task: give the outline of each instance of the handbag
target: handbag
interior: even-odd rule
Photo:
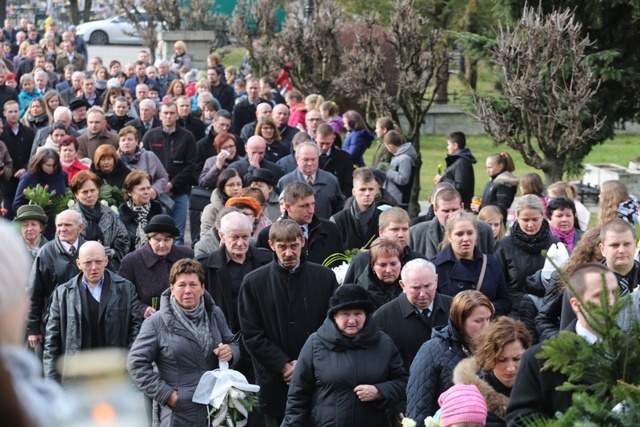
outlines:
[[[198,186],[192,186],[191,192],[189,200],[189,209],[196,211],[203,211],[205,207],[210,203],[210,200],[213,189],[210,189]]]

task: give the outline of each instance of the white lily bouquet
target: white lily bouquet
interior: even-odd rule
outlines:
[[[425,427],[440,427],[440,424],[438,420],[433,418],[433,417],[428,416],[424,421],[424,423]],[[417,425],[416,421],[413,420],[405,417],[402,421],[402,427],[416,427]]]
[[[241,373],[228,367],[228,362],[220,362],[220,368],[212,371],[207,371],[201,378],[192,398],[193,403],[205,404],[210,407],[209,414],[210,426],[242,427],[246,425],[248,416],[258,402],[256,394],[261,388],[257,385],[249,384],[245,376]]]

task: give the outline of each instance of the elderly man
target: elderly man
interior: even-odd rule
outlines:
[[[53,241],[46,243],[39,252],[32,266],[28,284],[31,307],[27,323],[28,340],[31,348],[35,348],[37,343],[42,343],[45,327],[45,321],[48,311],[51,295],[57,286],[68,281],[74,276],[78,274],[79,270],[76,264],[78,250],[85,242],[81,234],[84,228],[84,224],[80,213],[73,210],[66,210],[56,216],[56,235]]]
[[[255,135],[258,120],[262,117],[271,116],[272,112],[272,105],[267,102],[263,102],[257,105],[255,113],[255,119],[251,122],[246,124],[242,129],[240,135],[241,141],[246,142],[251,136]]]
[[[289,107],[285,104],[276,104],[273,108],[271,115],[275,122],[281,137],[281,142],[286,145],[291,146],[292,145],[294,136],[300,131],[296,128],[288,125],[288,122],[290,115]]]
[[[329,307],[329,299],[337,287],[336,275],[329,269],[307,261],[303,251],[305,240],[302,229],[295,221],[284,219],[272,225],[269,232],[269,245],[276,254],[271,263],[257,269],[245,276],[240,291],[238,308],[244,343],[254,362],[257,383],[261,388],[259,394],[259,411],[265,415],[264,427],[279,426],[284,416],[288,387],[299,353],[307,339],[323,322]]]
[[[160,114],[161,126],[147,131],[141,141],[145,149],[154,152],[162,162],[169,175],[169,182],[165,189],[165,193],[172,198],[175,203],[171,213],[181,234],[176,239],[176,244],[182,245],[184,241],[184,235],[186,227],[188,196],[192,185],[197,184],[196,165],[196,146],[193,134],[177,125],[178,111],[176,104],[172,102],[167,102],[161,105]]]
[[[73,40],[62,42],[61,47],[63,51],[57,56],[56,61],[56,71],[59,73],[63,73],[66,66],[69,65],[73,65],[76,70],[84,70],[86,66],[86,59],[79,53],[75,51],[76,46]]]
[[[76,263],[81,272],[70,280],[56,288],[52,296],[45,336],[44,364],[45,378],[56,379],[64,378],[64,372],[58,372],[56,364],[61,356],[75,354],[82,350],[110,347],[129,349],[137,336],[142,322],[137,295],[133,283],[105,269],[108,262],[104,247],[98,242],[90,241],[80,247]]]
[[[434,195],[434,211],[435,217],[429,221],[423,222],[412,226],[410,230],[411,234],[411,241],[412,249],[423,254],[429,259],[433,258],[440,250],[440,245],[444,237],[444,228],[447,220],[451,214],[460,210],[464,209],[459,192],[453,188],[444,188]],[[495,240],[490,226],[482,221],[477,221],[477,229],[478,235],[476,244],[484,254],[492,254],[495,246]]]
[[[148,99],[146,99],[139,102],[139,117],[126,123],[125,126],[133,126],[138,131],[138,139],[141,140],[147,131],[160,126],[161,122],[156,116],[157,107],[155,102]]]
[[[87,115],[87,133],[78,138],[78,144],[79,146],[77,155],[79,159],[86,158],[93,160],[96,149],[101,145],[106,144],[112,145],[114,148],[119,149],[117,134],[111,132],[106,129],[106,123],[105,116],[101,108],[95,107],[90,109]]]
[[[314,189],[305,182],[296,182],[286,186],[283,191],[285,212],[284,218],[293,220],[302,228],[305,239],[305,244],[304,248],[308,261],[320,264],[330,255],[343,252],[344,247],[338,227],[331,221],[317,217],[315,211],[316,202]],[[268,243],[270,226],[260,231],[256,246],[271,249]]]
[[[313,139],[305,132],[297,132],[294,136],[292,142],[292,153],[280,159],[276,163],[282,170],[285,175],[294,171],[298,168],[297,167],[295,156],[296,151],[299,146],[306,142],[313,142]]]
[[[68,107],[60,106],[54,111],[53,118],[53,122],[59,122],[64,124],[69,134],[78,137],[79,135],[72,127],[71,129],[72,115],[71,111]],[[52,126],[47,126],[37,131],[32,145],[31,156],[35,155],[38,148],[44,145],[49,135]]]
[[[166,60],[162,60],[157,63],[158,74],[156,79],[160,86],[162,93],[166,93],[172,81],[178,78],[170,69],[168,62]]]
[[[261,168],[265,168],[269,170],[273,173],[276,180],[280,179],[282,176],[282,170],[275,164],[265,159],[266,145],[266,141],[260,136],[251,136],[245,144],[245,149],[246,153],[245,157],[229,165],[229,168],[236,169],[243,178],[244,182],[248,184],[251,175],[255,169]]]
[[[403,250],[401,261],[403,265],[414,259],[421,258],[425,258],[423,254],[411,250],[409,246],[410,239],[409,228],[409,217],[406,211],[398,207],[394,207],[384,211],[378,219],[379,233],[380,237],[386,237],[395,240],[402,246]],[[354,283],[357,278],[367,269],[370,262],[370,255],[368,251],[364,251],[355,256],[350,264],[345,276],[344,283]]]
[[[542,369],[547,360],[539,357],[544,343],[540,343],[531,347],[524,352],[510,397],[506,413],[507,425],[517,427],[527,425],[527,421],[537,418],[550,420],[555,419],[557,412],[563,413],[572,406],[572,391],[559,391],[558,387],[564,384],[567,380],[567,376],[553,369]],[[607,291],[609,303],[613,304],[615,300],[615,291],[618,286],[618,281],[615,274],[604,265],[592,263],[587,263],[576,268],[569,278],[571,292],[570,303],[571,309],[576,317],[564,330],[574,333],[592,345],[601,338],[590,324],[589,313],[583,311],[582,305],[586,302],[600,306],[602,293]],[[603,285],[603,275],[606,282]]]
[[[427,260],[418,258],[410,261],[402,267],[400,284],[402,291],[399,297],[383,305],[373,315],[373,319],[378,326],[390,336],[400,351],[407,371],[409,371],[412,362],[422,344],[430,339],[433,329],[447,325],[452,298],[448,296],[437,293],[437,276],[435,266]]]
[[[297,148],[295,156],[297,165],[298,166],[296,170],[282,177],[278,183],[279,188],[283,188],[287,185],[294,182],[305,182],[312,186],[316,193],[316,213],[320,218],[327,219],[342,210],[344,203],[344,198],[340,190],[338,180],[332,174],[319,169],[319,159],[320,151],[315,143],[304,143]]]
[[[60,95],[64,102],[68,105],[70,105],[71,101],[76,98],[82,95],[82,85],[84,74],[80,71],[75,71],[71,77],[71,87],[63,90]]]

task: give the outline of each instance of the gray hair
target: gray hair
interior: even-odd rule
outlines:
[[[317,153],[319,157],[321,153],[320,149],[315,142],[303,142],[303,143],[296,147],[295,156],[296,160],[297,159],[300,152],[304,147],[313,147],[317,152]]]
[[[158,66],[163,65],[169,66],[169,65],[168,61],[163,59],[163,60],[158,61],[157,64]]]
[[[421,271],[425,269],[429,269],[436,276],[436,268],[434,264],[422,258],[416,258],[406,263],[403,267],[401,271],[401,278],[403,282],[407,280],[407,275],[408,277],[409,272],[414,272]]]
[[[49,76],[47,72],[45,71],[40,70],[36,72],[35,75],[36,78],[43,78],[47,81],[49,80]]]
[[[69,121],[72,119],[72,115],[71,111],[68,107],[62,106],[58,106],[54,111],[53,115],[54,121]],[[62,119],[66,116],[66,120]]]
[[[215,102],[214,97],[210,92],[203,92],[198,95],[198,100],[201,101],[208,101]]]
[[[531,209],[538,210],[543,216],[545,211],[544,205],[542,200],[539,196],[531,194],[521,196],[516,205],[516,217],[523,209]]]
[[[220,231],[224,234],[228,234],[231,230],[236,229],[242,229],[251,232],[252,226],[251,222],[247,216],[238,211],[239,212],[230,212],[221,219],[220,224]]]
[[[144,105],[153,109],[154,110],[158,109],[157,108],[156,104],[153,100],[149,99],[145,99],[141,101],[140,100],[139,107],[141,107]]]
[[[108,90],[112,88],[121,88],[121,84],[118,78],[111,78],[107,81],[106,85],[107,89]]]
[[[75,218],[76,225],[79,225],[83,223],[82,215],[79,212],[72,209],[68,209],[63,211],[56,215],[56,222],[61,215],[65,214],[69,214],[74,218]]]
[[[157,71],[156,67],[152,65],[149,65],[146,69],[145,71],[147,72],[151,69],[152,70]]]

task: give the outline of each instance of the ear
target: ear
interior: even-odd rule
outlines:
[[[76,262],[77,267],[81,270],[81,263],[79,258],[78,258],[75,260]]]
[[[275,252],[275,247],[274,243],[270,240],[268,240],[269,247],[270,247],[273,252]]]
[[[578,301],[575,297],[571,297],[569,300],[569,302],[573,311],[576,315],[576,316],[581,315],[580,310],[580,305]]]
[[[399,279],[399,284],[402,289],[405,290],[406,288],[405,284],[402,279],[400,281]]]
[[[460,204],[461,210],[465,211],[464,210],[465,208],[464,203],[461,202],[461,206]]]
[[[224,245],[224,235],[222,231],[218,230],[217,230],[221,246],[223,243]]]
[[[601,253],[604,258],[604,254],[603,251],[604,247],[603,243],[599,243],[598,245]]]

